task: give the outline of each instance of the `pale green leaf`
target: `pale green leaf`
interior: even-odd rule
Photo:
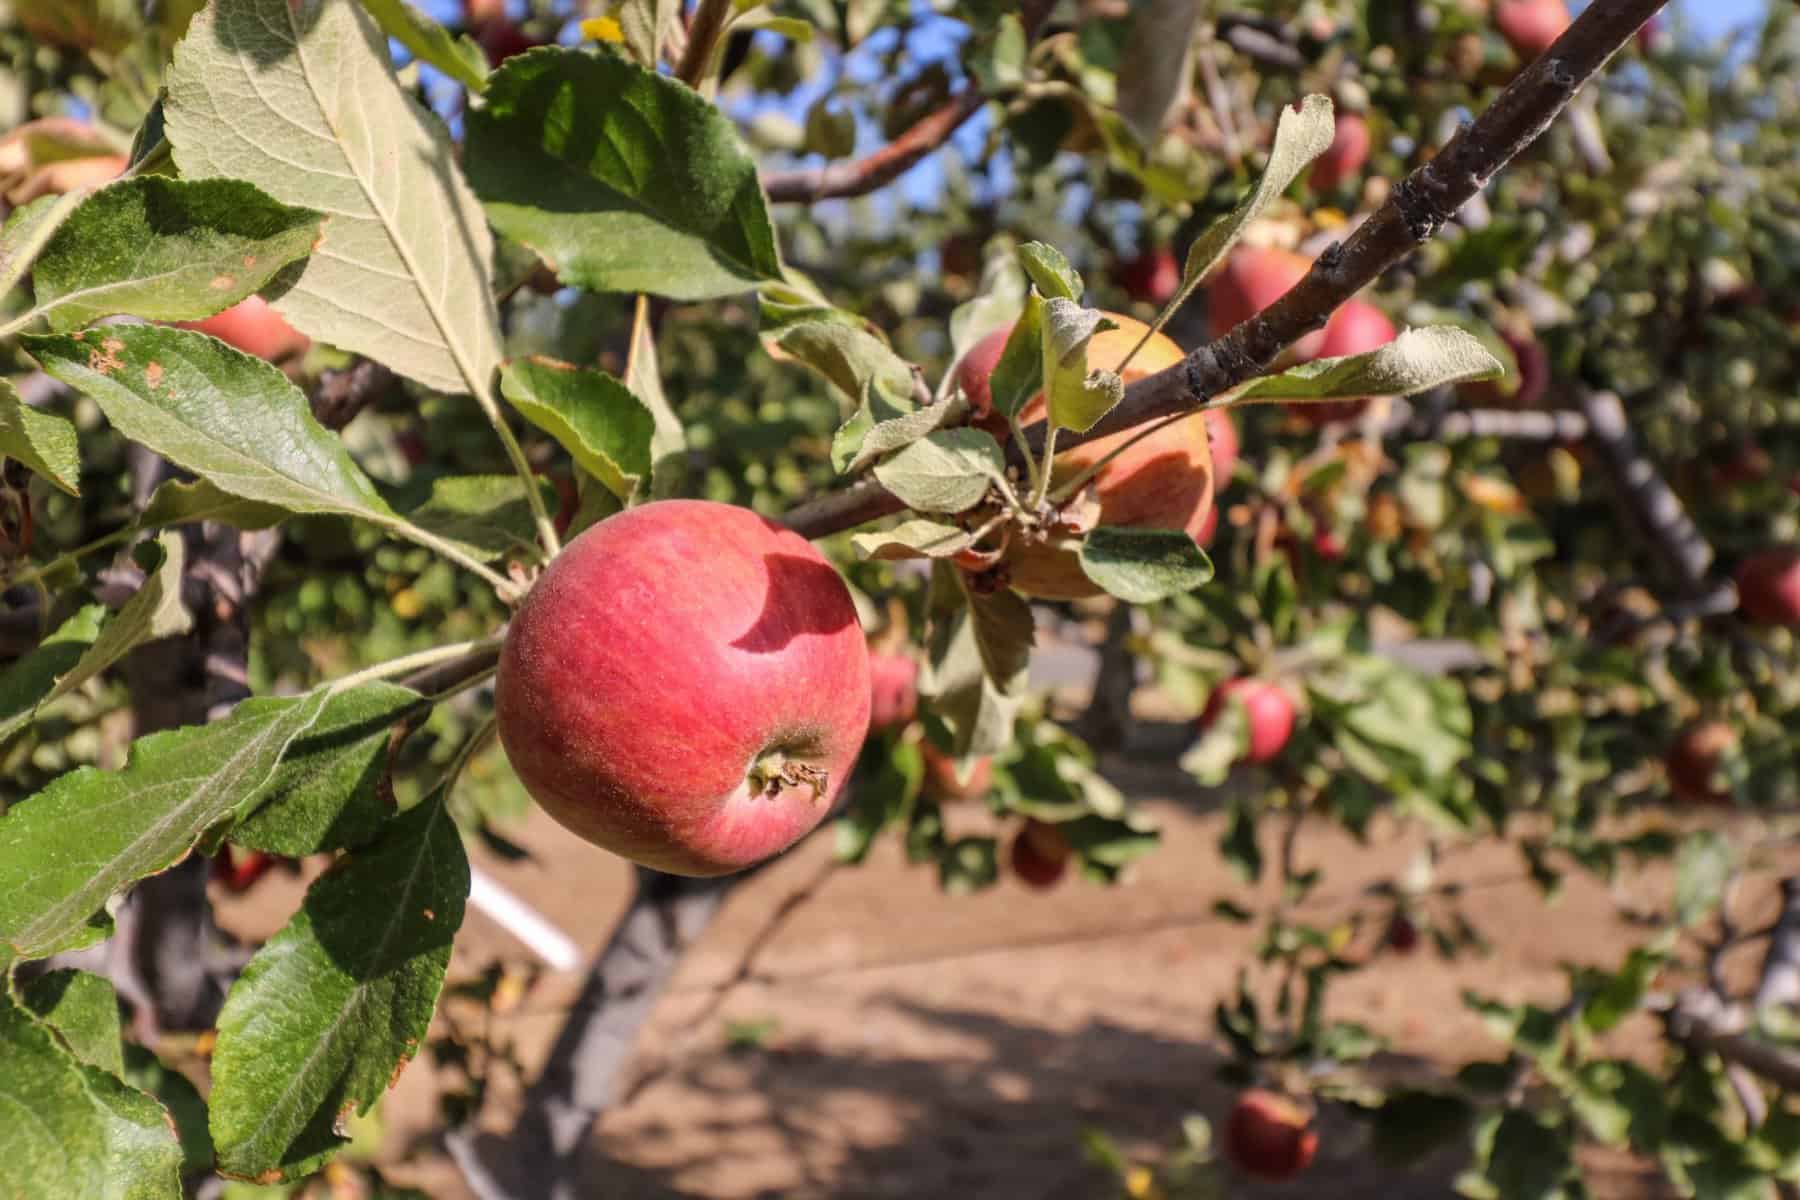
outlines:
[[[954,525],[922,518],[902,522],[889,530],[852,535],[851,542],[859,557],[864,559],[889,560],[948,557],[969,548],[975,542],[971,532]]]
[[[833,461],[843,474],[857,473],[880,457],[910,445],[948,423],[961,409],[951,398],[905,412],[902,406],[884,404],[872,383],[867,398],[850,421],[839,429],[833,441]],[[901,415],[877,416],[901,411]]]
[[[1087,577],[1110,594],[1131,604],[1148,604],[1191,591],[1212,579],[1213,566],[1205,553],[1184,530],[1102,526],[1090,531],[1081,545],[1080,562]]]
[[[880,338],[867,331],[861,322],[842,312],[829,309],[800,309],[780,313],[773,340],[782,351],[827,379],[854,403],[860,403],[872,385],[889,404],[910,406],[912,369]],[[765,337],[772,318],[771,306],[765,305]]]
[[[1024,688],[1010,694],[997,685],[986,669],[972,618],[966,606],[948,613],[934,614],[927,640],[927,657],[919,676],[919,692],[926,701],[927,715],[941,723],[949,735],[951,754],[960,758],[998,753],[1012,746],[1015,719],[1023,702]],[[955,570],[940,561],[934,566],[939,575]],[[951,581],[948,590],[961,594],[960,584]]]
[[[501,390],[507,401],[531,423],[554,438],[582,468],[597,479],[622,502],[629,502],[651,471],[655,421],[650,411],[623,383],[601,370],[574,366],[541,357],[511,360],[501,368]]]
[[[79,1061],[121,1077],[125,1071],[122,1030],[117,996],[109,979],[78,969],[58,969],[29,980],[19,990],[19,997],[26,1009],[51,1028]]]
[[[45,706],[72,692],[145,642],[188,632],[193,620],[181,602],[181,583],[185,545],[179,536],[170,534],[160,539],[162,562],[118,613],[94,632],[72,664],[48,680],[44,672],[69,656],[92,626],[85,610],[68,620],[46,644],[0,677],[0,745],[30,722]],[[21,681],[47,682],[49,686],[40,695],[30,696],[30,683]]]
[[[316,721],[327,694],[321,689],[299,698],[246,700],[222,721],[149,735],[134,742],[125,768],[113,772],[86,767],[60,776],[45,789],[8,809],[0,819],[0,941],[21,957],[43,957],[91,938],[94,918],[111,895],[140,878],[166,869],[183,858],[206,831],[227,818],[253,810],[287,746]]]
[[[64,194],[42,196],[14,210],[0,229],[0,298],[4,298],[20,281],[55,233],[90,193],[92,189],[78,189]]]
[[[1005,456],[992,436],[981,430],[963,428],[936,431],[909,445],[874,469],[875,478],[910,507],[923,512],[958,513],[975,506],[995,483],[1004,481]]]
[[[438,794],[394,819],[378,841],[351,855],[313,885],[295,918],[259,951],[233,986],[217,1022],[219,1035],[212,1062],[211,1129],[222,1174],[268,1180],[298,1178],[317,1169],[348,1140],[335,1129],[352,1112],[366,1112],[423,1045],[471,883],[461,839]]]
[[[0,676],[0,744],[11,733],[27,724],[61,677],[71,673],[98,636],[107,611],[103,605],[91,604],[75,611],[26,655],[13,662]]]
[[[242,530],[260,530],[279,524],[289,513],[281,506],[244,499],[226,492],[204,479],[188,481],[171,479],[159,485],[138,517],[137,528],[146,531],[195,522],[212,521]]]
[[[535,523],[522,480],[516,475],[448,476],[433,480],[428,500],[405,515],[411,524],[453,544],[480,561],[488,562],[507,557],[535,560],[542,552],[536,541]],[[560,500],[546,482],[539,484],[549,510],[554,511]]]
[[[999,690],[1010,695],[1021,693],[1025,681],[1035,634],[1034,622],[1029,603],[1016,592],[1004,589],[988,594],[967,591],[972,630],[985,673]]]
[[[731,31],[766,31],[803,45],[811,43],[815,35],[815,27],[804,19],[777,15],[768,9],[761,9],[741,15],[731,22]]]
[[[661,380],[648,298],[640,295],[636,306],[624,383],[651,414],[656,428],[651,441],[652,471],[652,499],[663,499],[678,495],[687,471],[687,444],[684,428],[665,395]]]
[[[334,0],[217,0],[199,13],[176,52],[167,79],[166,128],[183,177],[245,179],[284,203],[315,208],[331,218],[324,241],[274,307],[303,334],[383,363],[419,384],[448,393],[486,392],[501,358],[498,317],[492,296],[492,240],[480,206],[459,173],[454,148],[440,122],[398,86],[381,31],[362,5]]]
[[[1046,300],[1062,300],[1079,303],[1083,290],[1082,279],[1059,250],[1045,243],[1033,241],[1021,246],[1018,253],[1022,268]]]
[[[179,1200],[183,1193],[179,1174],[183,1156],[163,1110],[157,1102],[99,1068],[81,1062],[57,1042],[51,1030],[14,1002],[5,988],[0,988],[0,1076],[0,1106],[9,1112],[0,1163],[0,1194],[42,1200]]]
[[[434,67],[472,92],[479,93],[485,88],[489,70],[486,54],[478,44],[466,34],[454,37],[441,25],[406,0],[361,0],[384,32],[403,46],[417,59]]]
[[[565,282],[597,291],[639,291],[689,300],[740,293],[781,277],[781,265],[756,169],[731,120],[684,84],[615,55],[560,48],[542,48],[512,58],[492,77],[484,106],[468,116],[468,160],[472,181],[497,229],[539,251]]]
[[[623,0],[613,7],[612,14],[619,23],[626,50],[639,66],[653,70],[658,66],[662,48],[682,8],[678,0]]]
[[[70,422],[56,415],[39,412],[25,403],[10,382],[0,378],[0,459],[13,459],[70,495],[79,495],[79,457],[77,431]]]
[[[1121,118],[1143,146],[1154,147],[1168,119],[1192,89],[1193,39],[1202,7],[1193,0],[1149,0],[1133,7],[1131,30],[1117,72],[1116,107]]]
[[[197,332],[162,327],[121,325],[24,339],[25,347],[53,377],[94,399],[118,431],[234,495],[297,513],[337,513],[374,520],[391,519],[393,513],[336,437],[317,423],[303,394],[274,366]]]
[[[211,316],[266,287],[284,267],[306,257],[321,234],[321,216],[317,212],[278,203],[248,183],[227,179],[181,180],[149,175],[118,181],[95,192],[65,222],[45,248],[32,273],[37,311],[46,316],[53,331],[69,331],[110,315],[127,314],[151,320],[197,320]]]
[[[1365,354],[1313,360],[1273,375],[1253,380],[1233,395],[1234,401],[1285,402],[1379,395],[1411,395],[1448,384],[1493,378],[1502,373],[1503,367],[1474,336],[1457,327],[1448,325],[1406,330],[1393,341]]]
[[[1093,335],[1114,325],[1097,310],[1082,308],[1073,301],[1059,298],[1045,302],[1042,355],[1050,425],[1085,433],[1123,398],[1123,380],[1111,370],[1088,371],[1087,348]]]

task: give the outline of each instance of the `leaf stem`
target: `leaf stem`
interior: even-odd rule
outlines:
[[[1040,476],[1037,460],[1027,451],[1023,456],[1028,473],[1028,483],[1031,494],[1039,490]],[[1022,447],[1026,447],[1023,430],[1016,413],[1008,414],[1008,421],[1014,443]]]
[[[126,540],[139,528],[135,525],[129,525],[93,540],[86,544],[61,554],[40,566],[4,579],[6,588],[34,583],[64,566],[97,551]]]
[[[493,585],[503,600],[509,603],[518,598],[521,592],[520,585],[502,575],[452,543],[402,518],[378,522],[396,535],[419,544],[463,566]],[[527,475],[528,495],[536,495],[532,480]]]
[[[503,636],[491,636],[486,638],[446,644],[379,663],[331,682],[330,687],[335,695],[364,683],[384,679],[498,647],[503,643]]]
[[[474,397],[494,429],[515,471],[522,480],[540,542],[550,559],[560,552],[561,542],[541,495],[533,472],[517,439],[508,425],[492,393],[491,386],[485,382],[472,388]]]
[[[1044,445],[1041,469],[1036,473],[1034,489],[1030,506],[1034,512],[1042,507],[1052,479],[1056,439],[1060,427],[1053,423],[1048,428]]]

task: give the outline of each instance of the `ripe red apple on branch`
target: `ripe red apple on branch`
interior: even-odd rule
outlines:
[[[988,792],[992,783],[992,757],[982,756],[976,759],[966,775],[960,774],[958,760],[929,742],[924,742],[921,746],[924,769],[922,790],[927,797],[940,802],[957,802],[980,798]]]
[[[1062,832],[1053,824],[1031,818],[1016,834],[1010,848],[1009,858],[1014,872],[1022,882],[1035,889],[1046,890],[1059,883],[1067,871],[1073,852]]]
[[[590,842],[660,871],[700,876],[738,871],[785,849],[821,822],[849,776],[869,725],[871,691],[867,648],[848,589],[829,563],[805,540],[746,509],[706,501],[668,500],[630,509],[583,532],[547,567],[511,622],[500,661],[496,700],[500,739],[523,785],[554,819]]]
[[[1182,281],[1182,268],[1173,251],[1166,245],[1145,250],[1134,257],[1119,264],[1115,270],[1115,278],[1133,301],[1158,306],[1163,305],[1174,296]]]
[[[291,326],[260,296],[253,295],[203,321],[179,323],[180,327],[196,330],[210,335],[246,353],[275,362],[304,353],[310,345],[309,339]]]
[[[1250,1089],[1239,1096],[1227,1122],[1224,1143],[1226,1157],[1244,1173],[1263,1180],[1280,1181],[1292,1178],[1309,1166],[1318,1149],[1318,1134],[1310,1126],[1310,1117],[1303,1107],[1285,1095],[1264,1089]]]
[[[1219,719],[1227,703],[1234,701],[1243,705],[1248,723],[1247,747],[1239,761],[1259,764],[1273,760],[1285,746],[1292,733],[1296,719],[1295,704],[1281,685],[1260,678],[1244,676],[1229,680],[1213,691],[1198,721],[1202,733]]]
[[[1242,244],[1234,248],[1208,282],[1207,313],[1209,333],[1215,340],[1268,307],[1295,286],[1311,268],[1312,260],[1298,253],[1277,248]],[[1293,345],[1281,361],[1306,361],[1319,356],[1324,330],[1309,333]]]
[[[1567,29],[1572,21],[1565,0],[1496,0],[1492,12],[1495,27],[1522,62],[1529,63],[1543,54]]]
[[[1739,592],[1739,610],[1751,620],[1763,624],[1800,628],[1800,548],[1777,548],[1754,554],[1741,562],[1734,575]]]
[[[870,655],[871,694],[870,731],[881,731],[902,726],[912,721],[917,711],[917,660],[907,654],[879,653]]]
[[[1722,721],[1710,720],[1693,723],[1682,730],[1668,752],[1664,765],[1676,799],[1695,804],[1722,804],[1731,802],[1731,791],[1715,783],[1714,776],[1725,756],[1735,749],[1738,739],[1733,727]]]
[[[1313,163],[1309,176],[1309,183],[1314,192],[1330,192],[1358,178],[1369,156],[1372,140],[1367,121],[1360,112],[1341,111],[1336,114],[1334,121],[1334,136],[1331,144]]]
[[[1136,442],[1101,469],[1091,482],[1100,506],[1099,524],[1160,529],[1181,529],[1198,538],[1212,509],[1214,478],[1221,449],[1234,462],[1238,440],[1225,413],[1213,412],[1178,421]],[[1015,543],[1005,557],[1012,586],[1026,595],[1052,599],[1074,599],[1097,595],[1102,591],[1087,578],[1076,553],[1050,545]],[[993,332],[971,349],[958,368],[959,383],[983,427],[993,429],[990,376],[1004,348],[1010,329]],[[1088,362],[1091,369],[1116,369],[1147,331],[1146,325],[1124,315],[1107,313],[1118,327],[1095,335],[1089,343]],[[1134,430],[1089,441],[1056,456],[1052,485],[1074,478],[1136,434]],[[1127,384],[1181,362],[1183,350],[1163,334],[1154,334],[1131,361],[1123,376]],[[1041,395],[1028,402],[1019,416],[1022,426],[1042,420],[1046,408]],[[1210,431],[1219,431],[1216,445],[1209,438]]]

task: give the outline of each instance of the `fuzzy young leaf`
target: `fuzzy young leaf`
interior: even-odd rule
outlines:
[[[657,69],[662,46],[681,11],[679,0],[622,0],[614,9],[626,49],[638,65],[650,70]]]
[[[952,398],[908,410],[906,405],[885,402],[871,381],[863,402],[853,416],[834,435],[832,452],[834,465],[844,474],[856,473],[883,456],[904,448],[944,426],[959,410]]]
[[[180,601],[185,543],[175,534],[159,539],[163,561],[112,619],[97,627],[91,608],[71,617],[50,639],[0,677],[0,744],[31,722],[45,706],[77,689],[142,643],[187,632],[193,620]]]
[[[1392,342],[1364,354],[1314,360],[1273,375],[1253,380],[1233,395],[1236,401],[1300,401],[1376,395],[1411,395],[1445,385],[1494,378],[1503,372],[1502,366],[1473,335],[1453,326],[1437,326],[1404,331]]]
[[[1020,264],[1045,300],[1063,300],[1079,303],[1083,290],[1083,281],[1062,253],[1054,247],[1042,242],[1028,242],[1019,249]]]
[[[690,300],[740,293],[781,277],[781,264],[754,162],[742,145],[732,121],[686,85],[617,56],[560,48],[541,48],[512,58],[491,78],[484,107],[469,114],[468,157],[472,182],[497,229],[540,252],[566,282],[597,291],[638,291]]]
[[[94,399],[118,431],[237,496],[299,513],[334,513],[392,522],[392,511],[337,438],[317,423],[303,394],[276,367],[198,332],[144,325],[118,326],[23,339],[25,346],[51,376]]]
[[[415,58],[432,66],[473,92],[479,93],[485,88],[489,71],[487,57],[481,46],[466,34],[454,37],[440,24],[405,0],[361,0],[384,32],[407,49]]]
[[[533,561],[543,553],[536,542],[534,521],[523,482],[516,475],[444,476],[432,481],[431,494],[425,503],[405,514],[409,523],[453,544],[480,561],[491,562],[508,556]],[[559,501],[548,481],[538,481],[547,507],[553,510]]]
[[[1115,597],[1133,604],[1148,604],[1194,590],[1211,580],[1214,571],[1208,556],[1185,531],[1129,527],[1101,526],[1091,531],[1083,541],[1080,554],[1081,567],[1089,579]]]
[[[639,295],[636,306],[624,380],[625,384],[651,414],[655,429],[651,442],[651,494],[656,500],[678,495],[687,470],[687,446],[684,428],[665,396],[659,370],[648,296]]]
[[[874,474],[882,484],[913,509],[925,512],[958,513],[975,506],[995,483],[1004,481],[1005,459],[997,442],[986,432],[973,429],[938,430],[914,442],[875,468]]]
[[[208,828],[254,809],[288,745],[315,722],[327,696],[322,689],[297,698],[247,700],[221,721],[151,735],[135,741],[124,769],[108,772],[86,767],[64,775],[0,816],[0,942],[22,958],[42,957],[91,940],[97,929],[91,920],[115,891],[181,861]]]
[[[204,479],[188,481],[171,479],[159,485],[138,517],[137,528],[145,532],[174,525],[206,521],[221,523],[242,530],[260,530],[279,524],[289,513],[281,506],[244,499],[226,492]]]
[[[501,357],[497,311],[492,296],[492,239],[480,206],[459,172],[453,147],[441,123],[398,86],[383,34],[362,4],[311,0],[216,0],[196,15],[168,70],[166,132],[182,177],[246,179],[283,203],[312,207],[331,215],[327,236],[274,307],[299,330],[314,338],[371,358],[427,387],[453,394],[487,390]]]
[[[1086,432],[1123,398],[1123,380],[1112,371],[1088,371],[1087,348],[1093,335],[1114,325],[1100,313],[1064,299],[1050,299],[1044,308],[1043,367],[1050,423],[1054,427]]]
[[[969,548],[974,542],[971,532],[950,524],[921,518],[905,521],[886,531],[852,534],[851,543],[862,559],[890,560],[949,557]]]
[[[70,495],[79,495],[79,461],[77,432],[71,422],[53,414],[42,413],[26,405],[10,382],[0,378],[0,459],[13,459]]]
[[[528,421],[556,439],[581,467],[599,481],[622,502],[630,502],[651,473],[655,421],[650,411],[623,383],[601,370],[576,367],[545,358],[510,360],[501,371],[501,393]]]
[[[51,1029],[13,1001],[6,988],[0,988],[0,1059],[7,1067],[0,1075],[0,1103],[16,1114],[7,1124],[7,1153],[0,1156],[0,1194],[49,1200],[177,1200],[181,1195],[181,1151],[161,1105],[102,1069],[82,1062],[59,1044]]]
[[[423,1044],[470,888],[469,866],[456,827],[436,794],[393,820],[378,842],[354,853],[313,884],[300,911],[250,962],[227,996],[212,1064],[211,1129],[222,1174],[267,1180],[298,1178],[317,1169],[347,1141],[333,1127],[352,1112],[366,1112]]]
[[[95,192],[65,222],[45,248],[32,273],[37,310],[48,318],[52,331],[65,332],[113,314],[127,314],[151,320],[199,320],[221,311],[266,287],[284,267],[306,257],[320,237],[321,213],[277,202],[248,183],[229,179],[180,180],[149,175],[119,181]]]
[[[382,793],[394,728],[429,706],[418,693],[396,684],[374,681],[331,696],[312,728],[289,744],[255,811],[232,827],[227,838],[235,846],[291,857],[362,846],[374,838],[391,813],[392,802]]]

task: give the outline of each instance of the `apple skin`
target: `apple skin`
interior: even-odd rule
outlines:
[[[1100,471],[1091,482],[1100,503],[1099,524],[1182,530],[1197,538],[1212,508],[1216,452],[1208,435],[1211,430],[1229,431],[1228,449],[1234,459],[1238,438],[1223,414],[1195,414],[1136,442]],[[1042,544],[1026,545],[1015,541],[1006,558],[1011,586],[1025,595],[1047,599],[1078,599],[1102,594],[1081,569],[1077,553]],[[979,423],[993,415],[989,377],[1011,330],[997,330],[972,347],[958,368],[959,380]],[[1149,328],[1126,315],[1107,313],[1117,328],[1096,334],[1089,343],[1089,367],[1114,369]],[[1129,430],[1076,446],[1055,456],[1052,485],[1072,478],[1134,436]],[[1152,334],[1122,376],[1127,384],[1183,361],[1183,350],[1168,337]],[[1019,415],[1022,426],[1044,419],[1045,405],[1041,395],[1029,401]]]
[[[1226,1125],[1224,1147],[1227,1158],[1244,1173],[1263,1180],[1280,1181],[1295,1177],[1312,1162],[1318,1147],[1318,1138],[1304,1109],[1285,1095],[1262,1089],[1250,1089],[1239,1095]]]
[[[1720,720],[1694,722],[1681,731],[1667,753],[1665,767],[1673,793],[1677,799],[1690,804],[1728,804],[1731,799],[1731,791],[1716,788],[1712,778],[1721,758],[1737,745],[1737,736],[1732,727]]]
[[[178,323],[179,327],[206,333],[244,352],[273,362],[304,353],[310,345],[309,339],[294,329],[260,296],[253,295],[203,321]]]
[[[1564,0],[1496,0],[1492,12],[1495,26],[1518,57],[1525,62],[1533,61],[1544,53],[1569,26],[1572,20]]]
[[[913,720],[917,711],[917,661],[910,656],[885,653],[870,655],[871,695],[870,731],[880,731],[905,725]]]
[[[1758,623],[1800,629],[1800,547],[1767,550],[1748,557],[1740,563],[1733,576],[1739,591],[1739,609],[1747,618]]]
[[[1033,819],[1028,820],[1011,842],[1009,858],[1013,871],[1023,883],[1036,890],[1048,890],[1060,882],[1067,872],[1072,852],[1062,833],[1055,825]]]
[[[928,741],[920,745],[924,768],[922,789],[925,795],[937,801],[953,803],[981,798],[989,791],[992,781],[992,758],[987,756],[977,758],[966,779],[958,775],[958,760]]]
[[[1331,144],[1313,163],[1308,182],[1315,192],[1324,193],[1334,191],[1359,176],[1369,156],[1372,142],[1366,118],[1359,113],[1339,112],[1334,119],[1334,137]]]
[[[1240,761],[1257,764],[1269,762],[1280,753],[1291,736],[1296,720],[1296,711],[1293,701],[1279,685],[1260,678],[1245,676],[1226,681],[1213,691],[1197,723],[1202,731],[1207,728],[1221,715],[1224,704],[1235,698],[1246,706],[1249,723],[1249,745]]]
[[[1238,245],[1228,256],[1225,262],[1212,276],[1207,289],[1207,314],[1210,337],[1216,339],[1271,305],[1294,286],[1310,270],[1311,260],[1303,255],[1278,248]],[[1321,329],[1302,337],[1282,358],[1286,361],[1306,361],[1319,356],[1324,333]]]
[[[1394,340],[1397,331],[1391,320],[1375,305],[1361,299],[1351,299],[1334,312],[1324,330],[1317,357],[1332,358],[1368,352]],[[1288,410],[1312,426],[1354,419],[1365,410],[1372,397],[1359,397],[1320,403],[1291,404]]]
[[[1134,301],[1157,306],[1165,304],[1179,289],[1182,279],[1182,267],[1169,247],[1156,247],[1123,262],[1116,269],[1115,274],[1118,282]]]
[[[522,783],[548,814],[583,839],[647,866],[674,874],[708,876],[734,872],[781,852],[821,822],[850,775],[870,722],[871,686],[867,647],[848,589],[833,568],[805,539],[746,509],[708,501],[667,500],[627,510],[583,531],[547,567],[510,622],[499,665],[496,706],[501,742]],[[783,761],[823,776],[772,781],[759,789],[752,772],[778,769]]]

